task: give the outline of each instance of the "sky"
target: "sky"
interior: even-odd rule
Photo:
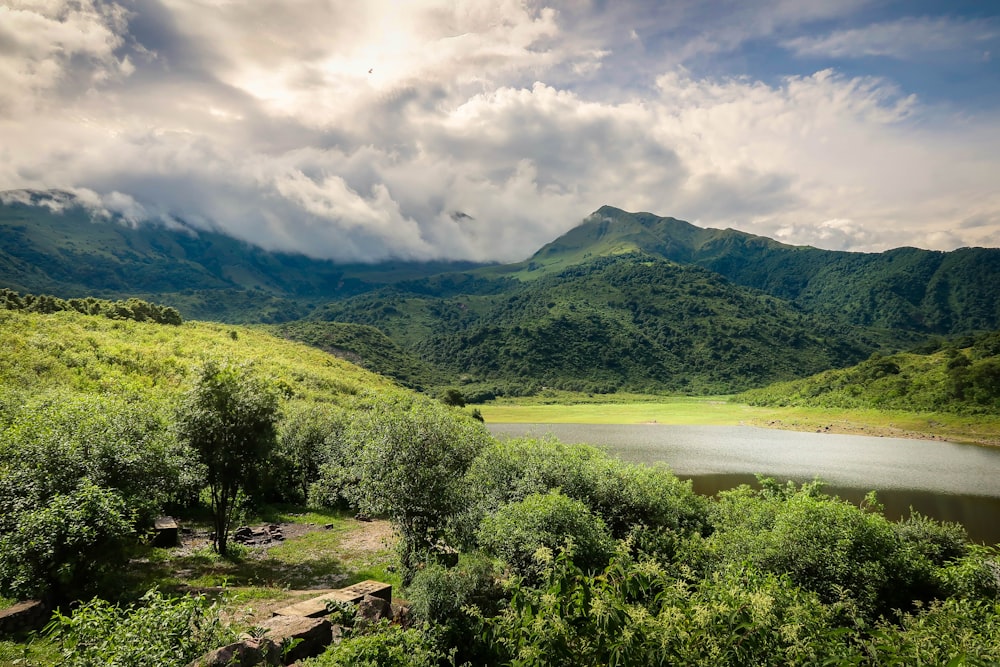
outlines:
[[[458,259],[520,261],[606,204],[828,249],[876,252],[901,245],[944,250],[965,246],[1000,246],[1000,3],[914,0],[616,0],[412,0],[0,0],[0,188],[2,201],[17,201],[23,189],[63,189],[101,218],[221,231],[269,249],[343,261]]]

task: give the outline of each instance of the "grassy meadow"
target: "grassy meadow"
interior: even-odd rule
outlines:
[[[806,431],[827,430],[833,432],[916,438],[926,438],[1000,446],[1000,417],[989,415],[960,415],[944,413],[921,413],[896,410],[846,409],[802,407],[761,407],[746,405],[721,396],[692,397],[632,396],[630,402],[574,402],[597,400],[591,397],[561,394],[557,403],[526,399],[521,402],[495,402],[478,407],[487,423],[671,424],[676,425],[744,425]]]

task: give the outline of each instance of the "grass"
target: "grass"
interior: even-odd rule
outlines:
[[[921,413],[898,411],[852,410],[820,408],[756,407],[728,401],[726,397],[640,397],[635,403],[572,403],[572,397],[563,397],[564,403],[527,402],[523,403],[499,402],[478,406],[487,423],[546,423],[625,424],[654,423],[681,425],[747,425],[809,431],[826,431],[902,437],[928,438],[1000,446],[1000,416],[967,416],[943,413]]]

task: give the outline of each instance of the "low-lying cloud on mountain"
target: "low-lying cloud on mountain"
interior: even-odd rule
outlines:
[[[688,1],[666,3],[398,2],[149,0],[122,1],[4,0],[0,2],[0,189],[67,189],[97,211],[116,212],[133,222],[182,220],[192,226],[218,229],[263,246],[341,260],[458,258],[520,260],[603,204],[676,216],[706,226],[732,228],[831,249],[874,250],[903,245],[948,249],[964,245],[1000,245],[1000,75],[991,60],[1000,46],[1000,20],[994,15],[957,12],[947,3],[923,3],[920,16],[876,3]]]

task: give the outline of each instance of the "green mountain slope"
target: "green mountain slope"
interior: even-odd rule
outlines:
[[[808,378],[748,391],[738,398],[752,405],[803,406],[842,408],[866,408],[973,414],[1000,414],[1000,332],[992,332],[944,344],[930,346],[920,351],[883,356],[877,355],[853,367],[839,370],[829,370]]]
[[[64,298],[90,296],[109,298],[139,297],[175,305],[185,317],[234,321],[282,321],[300,318],[318,303],[364,292],[388,284],[481,265],[466,262],[396,262],[343,265],[289,253],[271,252],[222,234],[180,226],[170,228],[155,223],[132,225],[120,218],[96,219],[67,192],[20,193],[34,204],[0,203],[0,285],[21,292],[52,294]],[[42,204],[56,200],[63,208],[58,214]]]
[[[429,386],[445,384],[446,379],[440,371],[399,346],[378,329],[367,325],[340,322],[298,321],[274,326],[274,332],[281,337],[305,343],[379,374],[390,377],[405,386],[416,389],[424,389]]]
[[[965,248],[950,252],[900,248],[880,253],[840,252],[786,244],[734,230],[703,229],[678,220],[645,213],[629,213],[606,205],[587,218],[582,224],[538,251],[530,260],[516,265],[481,269],[479,273],[532,280],[589,258],[636,250],[681,263],[691,263],[718,273],[735,283],[754,288],[794,303],[805,311],[843,320],[851,324],[941,334],[962,333],[1000,328],[1000,303],[996,286],[1000,284],[1000,248]]]
[[[375,326],[467,385],[469,394],[520,393],[543,386],[599,392],[620,390],[653,391],[726,392],[854,363],[889,342],[900,343],[892,335],[825,323],[795,311],[785,303],[755,290],[733,285],[715,273],[636,252],[597,258],[496,294],[458,295],[442,299],[402,291],[399,286],[328,305],[313,316],[333,321],[348,321]]]

